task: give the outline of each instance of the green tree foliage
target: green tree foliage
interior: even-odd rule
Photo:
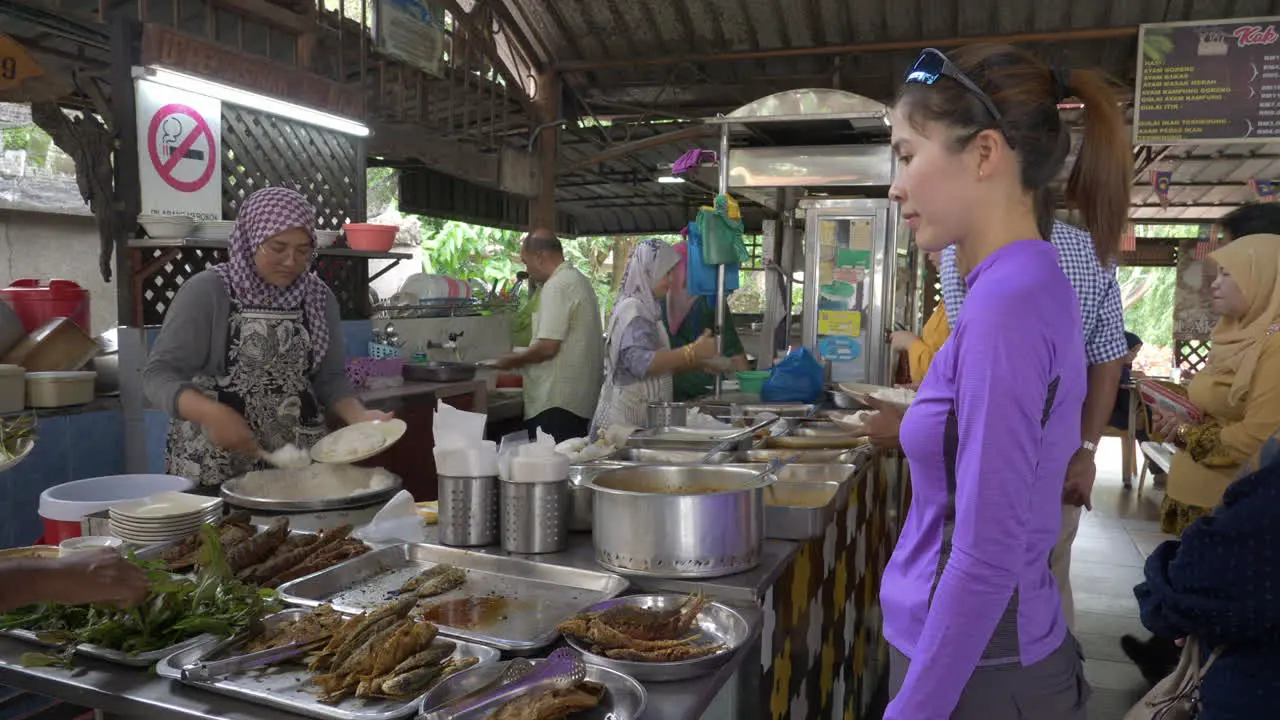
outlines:
[[[1124,316],[1126,329],[1138,335],[1147,346],[1170,347],[1173,343],[1173,322],[1176,285],[1176,267],[1121,267],[1118,272],[1125,310]]]

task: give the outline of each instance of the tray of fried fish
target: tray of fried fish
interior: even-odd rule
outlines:
[[[292,609],[271,616],[233,644],[209,642],[172,654],[157,665],[158,675],[198,688],[322,720],[392,720],[413,714],[424,695],[445,679],[500,660],[500,653],[492,648],[439,636],[437,627],[412,615],[412,603],[392,602],[374,611],[352,617],[325,606],[312,609]],[[183,671],[207,662],[235,662],[238,657],[250,657],[268,649],[306,647],[307,653],[281,653],[286,659],[269,665],[252,667],[203,679]]]
[[[341,613],[361,613],[395,599],[415,598],[415,614],[439,626],[440,634],[494,647],[515,655],[529,655],[556,642],[560,634],[558,624],[588,608],[617,596],[627,589],[628,581],[619,575],[593,570],[583,570],[429,544],[403,544],[380,549],[319,573],[280,586],[280,598],[289,604],[312,607],[328,603]]]
[[[657,682],[684,680],[709,674],[724,665],[750,638],[751,626],[742,614],[699,593],[688,596],[666,594],[634,595],[606,601],[572,617],[560,626],[570,646],[582,653],[586,664],[613,669],[642,681]]]

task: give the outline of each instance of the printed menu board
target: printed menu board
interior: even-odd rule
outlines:
[[[1134,144],[1153,144],[1272,141],[1280,137],[1280,18],[1256,18],[1233,20],[1142,25],[1139,35],[1139,56],[1134,131]]]

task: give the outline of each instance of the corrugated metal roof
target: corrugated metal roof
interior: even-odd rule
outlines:
[[[538,37],[546,63],[563,69],[566,84],[595,116],[635,116],[643,111],[668,116],[702,117],[728,111],[775,91],[804,87],[838,87],[885,101],[894,92],[906,67],[927,44],[952,45],[956,40],[1037,33],[1041,36],[1025,45],[1052,65],[1099,68],[1131,87],[1137,59],[1136,37],[1088,39],[1090,33],[1154,22],[1280,15],[1280,0],[1079,0],[1070,3],[1010,2],[1003,0],[653,0],[633,4],[619,0],[503,0],[528,33]],[[623,232],[669,230],[682,224],[705,195],[699,188],[653,183],[662,166],[699,142],[686,141],[643,151],[602,163],[590,173],[564,173],[557,196],[561,207],[575,216],[584,231]],[[1263,145],[1183,147],[1168,151],[1134,180],[1134,216],[1142,219],[1212,218],[1253,197],[1248,178],[1280,179],[1280,150]],[[1170,169],[1175,173],[1169,208],[1159,206],[1146,175],[1149,169]],[[579,145],[567,132],[563,150],[566,166],[600,150],[599,145]],[[597,138],[607,144],[627,141],[608,133]],[[630,139],[667,128],[640,130],[633,127]],[[1070,39],[1055,35],[1074,30]]]
[[[1280,144],[1252,143],[1254,144],[1177,146],[1169,149],[1147,172],[1136,178],[1131,197],[1133,205],[1132,216],[1136,219],[1166,221],[1195,221],[1216,219],[1241,204],[1257,199],[1249,184],[1250,179],[1271,180],[1280,179]],[[1150,179],[1150,170],[1171,171],[1171,184],[1167,206],[1162,206]]]

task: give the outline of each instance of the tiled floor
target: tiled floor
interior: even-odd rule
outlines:
[[[1147,636],[1139,620],[1132,588],[1143,579],[1142,566],[1147,555],[1161,542],[1169,538],[1159,531],[1158,512],[1163,493],[1153,489],[1149,476],[1141,497],[1136,489],[1126,490],[1122,486],[1119,440],[1106,439],[1099,451],[1099,474],[1093,496],[1093,511],[1084,514],[1077,539],[1073,547],[1072,579],[1077,615],[1077,633],[1084,648],[1086,675],[1094,690],[1089,709],[1089,720],[1119,720],[1148,688],[1141,675],[1120,649],[1119,640],[1124,633]]]

